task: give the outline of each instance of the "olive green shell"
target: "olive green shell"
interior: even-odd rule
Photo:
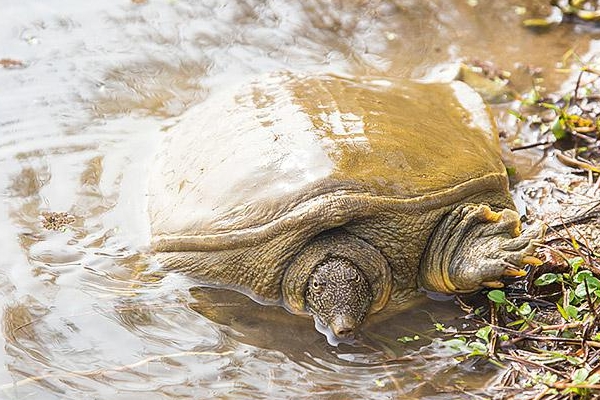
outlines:
[[[180,121],[168,131],[151,176],[149,207],[154,250],[158,252],[214,252],[206,261],[213,281],[218,281],[218,269],[236,268],[243,277],[232,278],[227,274],[226,284],[248,289],[266,298],[276,300],[285,264],[313,237],[323,231],[353,222],[353,232],[360,231],[360,221],[376,217],[378,227],[397,230],[399,237],[410,234],[395,226],[395,222],[376,216],[380,211],[402,209],[404,213],[425,215],[439,208],[488,189],[500,193],[510,204],[505,169],[501,161],[498,139],[487,109],[477,94],[463,83],[429,84],[403,80],[349,78],[331,75],[305,76],[285,73],[267,76],[217,92],[182,116]],[[369,233],[362,237],[371,243]]]

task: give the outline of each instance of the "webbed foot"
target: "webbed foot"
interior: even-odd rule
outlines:
[[[460,293],[476,291],[482,287],[498,288],[504,286],[500,280],[504,276],[523,276],[527,273],[522,267],[527,264],[538,265],[542,262],[531,255],[538,241],[543,235],[546,227],[538,221],[522,233],[519,215],[513,210],[505,209],[499,212],[492,211],[487,205],[466,205],[451,213],[442,221],[433,234],[421,265],[421,280],[424,288],[447,293]]]

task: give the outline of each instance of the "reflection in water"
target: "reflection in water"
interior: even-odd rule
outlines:
[[[343,398],[386,398],[398,396],[433,398],[468,397],[462,391],[481,392],[495,372],[480,365],[456,364],[449,351],[430,339],[432,320],[455,326],[459,311],[450,303],[431,302],[366,328],[363,345],[330,347],[308,319],[292,316],[277,307],[260,306],[235,293],[217,293],[208,289],[188,291],[195,283],[175,274],[157,279],[147,278],[160,268],[147,253],[148,229],[145,214],[145,177],[159,138],[184,110],[203,100],[212,89],[262,72],[283,69],[385,75],[393,77],[430,77],[454,62],[472,59],[488,60],[513,71],[518,91],[528,88],[530,77],[522,71],[530,64],[550,71],[569,47],[584,53],[593,34],[565,24],[543,34],[519,28],[522,10],[529,16],[546,15],[545,1],[470,2],[462,1],[307,1],[292,3],[283,1],[129,2],[115,1],[88,3],[51,0],[4,4],[0,32],[0,59],[14,60],[22,68],[12,68],[7,60],[0,69],[0,183],[2,198],[0,205],[0,302],[2,314],[0,397],[58,399],[105,398],[115,399],[312,397]],[[68,212],[76,220],[60,230],[44,230],[42,212]],[[394,339],[417,333],[422,339],[404,345]],[[560,76],[548,73],[546,84],[556,86]]]

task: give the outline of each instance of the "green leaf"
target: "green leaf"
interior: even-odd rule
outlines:
[[[550,19],[537,18],[533,18],[531,19],[526,19],[522,21],[523,26],[533,29],[546,29],[552,26],[558,24],[554,21]]]
[[[458,337],[460,338],[455,338],[444,341],[442,343],[445,347],[450,349],[456,352],[461,352],[466,351],[466,339],[463,337]]]
[[[590,274],[586,274],[582,277],[578,276],[584,272],[590,272],[588,271],[583,271],[576,276],[581,283],[576,287],[574,293],[578,298],[582,299],[587,297],[587,293],[589,290],[590,295],[596,295],[596,293],[600,288],[600,280],[594,277]],[[587,288],[585,287],[587,282]]]
[[[561,118],[557,117],[551,128],[551,130],[556,139],[559,140],[563,139],[568,136],[566,129],[565,131],[565,126],[564,122]]]
[[[562,109],[558,106],[555,104],[544,102],[543,102],[539,104],[541,106],[554,111],[558,114],[562,114]]]
[[[511,327],[520,325],[526,322],[525,321],[524,319],[518,319],[513,321],[512,321],[506,324],[507,327]]]
[[[559,277],[557,274],[551,273],[545,273],[540,276],[534,281],[534,284],[538,286],[543,286],[551,284],[558,281]]]
[[[584,361],[580,358],[571,356],[566,355],[568,356],[563,357],[572,365],[579,365]]]
[[[587,382],[587,384],[593,385],[599,382],[600,380],[600,374],[596,373],[588,377]]]
[[[582,282],[575,288],[574,292],[575,296],[581,300],[581,299],[585,299],[589,290],[590,295],[594,292],[592,288],[589,288],[589,284],[587,289],[586,286],[584,282]],[[576,302],[579,303],[580,301]]]
[[[530,314],[532,310],[528,302],[524,303],[518,308],[518,312],[521,316],[525,316]]]
[[[576,283],[580,283],[584,281],[584,279],[593,277],[593,276],[592,272],[588,270],[584,270],[577,273],[573,276],[573,281]]]
[[[572,318],[577,320],[579,312],[577,308],[575,306],[571,305],[567,305],[564,309],[565,312],[567,316]]]
[[[493,328],[489,325],[488,325],[481,328],[476,332],[475,336],[483,340],[487,343],[489,343],[489,336],[492,329]]]
[[[515,110],[511,110],[513,109],[509,110],[508,109],[508,113],[512,115],[516,118],[521,121],[524,121],[525,119],[525,118],[522,114]]]
[[[570,267],[574,269],[574,272],[576,272],[585,262],[583,258],[581,257],[575,257],[568,260],[567,261]]]
[[[561,315],[564,320],[567,321],[569,320],[569,316],[566,312],[565,310],[560,304],[556,303],[557,309]]]
[[[516,166],[506,166],[506,171],[509,177],[512,177],[516,176],[517,172],[517,170]]]
[[[444,332],[446,329],[444,325],[445,324],[439,323],[435,323],[434,326],[436,331],[440,332]]]
[[[586,278],[586,282],[590,291],[592,291],[600,288],[600,281],[598,278],[591,276],[593,277]]]
[[[488,349],[486,345],[478,341],[476,341],[469,343],[468,346],[471,350],[471,356],[484,355],[488,354]]]
[[[558,381],[558,376],[549,372],[546,372],[542,378],[542,382],[547,385],[550,386],[551,386]]]
[[[402,343],[407,343],[419,340],[420,339],[419,335],[414,335],[413,337],[409,336],[404,336],[397,339],[397,341],[401,342]]]
[[[588,370],[584,368],[580,368],[580,369],[575,370],[572,376],[572,382],[574,385],[578,385],[584,383],[587,378],[589,374]]]
[[[505,294],[503,291],[499,290],[491,290],[487,295],[488,299],[498,304],[505,304],[507,303],[506,299]]]

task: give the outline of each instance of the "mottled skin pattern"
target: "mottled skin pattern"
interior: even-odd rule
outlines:
[[[340,258],[331,258],[318,265],[309,278],[305,296],[307,310],[318,318],[321,323],[330,328],[333,334],[341,338],[352,335],[354,328],[361,324],[369,311],[372,300],[372,292],[366,276],[351,261]]]
[[[331,76],[301,77],[285,74],[265,78],[208,99],[200,109],[192,109],[171,131],[157,161],[151,181],[149,210],[156,258],[167,268],[186,272],[203,284],[236,289],[263,303],[284,305],[291,313],[312,315],[340,338],[350,335],[371,314],[397,308],[421,287],[444,293],[473,292],[484,286],[497,286],[502,275],[521,275],[521,264],[536,261],[528,256],[544,229],[536,224],[521,235],[520,222],[508,190],[508,181],[494,127],[481,100],[463,85],[430,85],[401,81],[363,81]]]

